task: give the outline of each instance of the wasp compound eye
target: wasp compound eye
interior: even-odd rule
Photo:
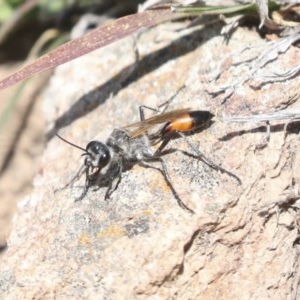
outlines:
[[[92,166],[93,167],[97,167],[102,168],[106,166],[110,161],[111,157],[110,152],[107,146],[102,143],[98,141],[92,141],[86,146],[86,151],[88,155],[87,164]]]

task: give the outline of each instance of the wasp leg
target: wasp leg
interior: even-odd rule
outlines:
[[[119,173],[116,177],[112,178],[113,179],[109,182],[108,187],[105,194],[105,200],[108,200],[112,194],[117,188],[119,184],[121,181],[121,172],[119,172]]]
[[[172,138],[164,138],[162,141],[161,145],[159,146],[154,155],[154,156],[158,157],[156,156],[160,156],[163,150],[169,142],[171,139]]]
[[[146,109],[151,110],[157,113],[160,111],[157,109],[152,108],[144,105],[140,105],[142,106],[139,106],[139,109],[140,121],[144,121],[145,119],[145,115],[144,110]]]
[[[160,114],[164,113],[168,108],[170,104],[181,91],[182,90],[187,86],[183,85],[175,92],[176,93],[169,98],[171,99],[169,99],[158,106],[158,109],[153,108],[148,106],[143,105],[139,106],[140,121],[144,121],[145,120],[145,116],[144,111],[146,109],[153,111]],[[164,107],[162,111],[161,112],[160,108]]]
[[[67,187],[71,185],[73,188],[73,186],[76,180],[77,181],[82,175],[82,174],[86,172],[87,170],[87,169],[86,165],[82,165],[82,167],[81,167],[73,178],[65,187]]]
[[[143,105],[139,106],[139,109],[140,121],[144,121],[145,119],[145,115],[144,110],[146,109],[151,110],[157,113],[159,113],[159,110]],[[145,131],[146,136],[149,136],[148,131]]]
[[[84,172],[86,172],[86,167],[84,164],[78,171],[74,177],[73,177],[71,181],[66,184],[61,188],[57,189],[54,190],[54,192],[61,190],[63,190],[69,187],[69,186],[73,187],[75,182],[81,177]]]
[[[184,84],[175,92],[176,93],[169,98],[169,99],[158,106],[159,108],[164,107],[164,108],[161,113],[163,113],[167,110],[169,106],[178,94],[185,88],[186,88],[186,85]]]
[[[146,160],[148,161],[146,162],[160,162],[162,167],[162,169],[154,167],[148,164],[144,161],[138,163],[143,167],[148,168],[152,168],[157,170],[162,173],[167,184],[170,188],[178,204],[181,208],[186,210],[192,214],[196,213],[183,203],[175,189],[172,184],[166,165],[164,161],[161,157],[154,157]]]
[[[88,176],[88,168],[85,166],[83,166],[87,168],[85,168],[86,176],[85,185],[81,194],[79,197],[75,198],[75,202],[80,201],[85,197],[87,193],[89,188],[90,188],[90,180]]]
[[[109,177],[108,186],[105,195],[105,200],[108,200],[112,194],[117,188],[121,180],[122,170],[122,166],[119,161],[115,161],[113,164],[112,169],[111,168],[108,175]]]
[[[79,197],[75,198],[75,202],[80,201],[86,196],[88,191],[92,186],[97,185],[94,183],[97,183],[97,176],[99,172],[99,170],[94,174],[89,174],[89,169],[88,167],[84,165],[85,169],[86,176],[85,185],[81,194]],[[98,189],[97,187],[96,191]]]
[[[216,170],[218,170],[236,179],[239,184],[243,183],[242,182],[240,178],[231,172],[225,169],[218,165],[217,165],[206,157],[194,144],[190,142],[188,138],[181,132],[177,131],[177,132],[185,141],[189,146],[196,154],[196,158],[201,160],[212,168]]]

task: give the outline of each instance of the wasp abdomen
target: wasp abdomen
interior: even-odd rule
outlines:
[[[166,123],[162,130],[161,129],[161,134],[163,135],[167,133],[176,131],[185,132],[191,131],[196,129],[204,125],[214,117],[214,115],[208,111],[192,111],[184,114]]]

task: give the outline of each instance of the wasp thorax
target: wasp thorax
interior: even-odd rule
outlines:
[[[104,144],[98,141],[92,141],[86,146],[87,155],[86,159],[85,164],[94,167],[104,168],[109,162],[111,157],[110,152],[107,146]]]

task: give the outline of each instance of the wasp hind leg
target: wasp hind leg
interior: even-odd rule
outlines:
[[[140,121],[144,121],[145,119],[145,115],[144,110],[147,109],[156,112],[157,114],[161,114],[165,112],[168,108],[171,103],[175,98],[175,97],[187,86],[183,85],[175,92],[175,94],[171,96],[168,100],[162,103],[158,106],[158,109],[153,108],[148,106],[143,105],[139,106]],[[161,110],[162,106],[164,108]]]
[[[149,107],[144,105],[140,105],[142,106],[139,106],[139,109],[140,121],[144,121],[145,119],[145,114],[144,110],[147,109],[153,111],[157,113],[159,113],[159,110],[154,108]]]
[[[195,158],[200,159],[205,163],[212,168],[216,170],[218,170],[232,177],[240,184],[242,184],[242,182],[240,178],[231,172],[227,170],[216,164],[207,158],[194,144],[190,142],[188,138],[181,132],[177,131],[177,132],[185,141],[193,151],[196,155]],[[185,153],[184,151],[183,153]]]

